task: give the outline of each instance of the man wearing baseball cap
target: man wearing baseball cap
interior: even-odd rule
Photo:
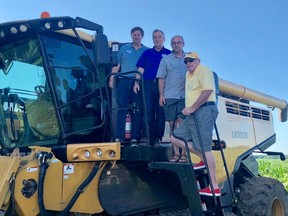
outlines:
[[[204,161],[204,153],[207,162],[213,187],[215,196],[220,196],[221,194],[219,187],[216,180],[216,172],[215,174],[216,166],[215,159],[211,149],[213,128],[218,114],[218,110],[216,104],[216,97],[213,73],[209,68],[200,64],[200,59],[197,53],[193,52],[190,52],[185,55],[184,60],[188,70],[186,74],[185,95],[185,107],[182,112],[183,114],[187,116],[181,125],[175,130],[174,135],[171,136],[171,143],[180,147],[185,147],[185,143],[176,137],[183,138],[188,141],[192,139],[192,143],[188,142],[189,151],[200,157],[201,161],[197,164],[193,166],[194,170],[206,168]],[[199,191],[200,195],[213,196],[212,188],[209,186]],[[200,131],[196,131],[198,127]],[[204,152],[201,152],[203,148]]]

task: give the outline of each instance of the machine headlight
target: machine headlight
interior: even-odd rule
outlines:
[[[16,34],[18,31],[16,27],[12,27],[11,26],[10,31],[12,34]]]
[[[19,28],[21,32],[26,32],[28,28],[27,27],[26,25],[20,25],[20,28]]]
[[[90,151],[85,151],[85,155],[84,153],[85,157],[86,158],[88,158],[86,159],[90,158],[91,154]]]
[[[52,25],[50,22],[46,22],[44,25],[44,26],[47,30],[51,29]]]
[[[102,157],[103,153],[101,149],[97,149],[96,153],[98,157]]]
[[[0,37],[3,38],[5,37],[5,34],[3,30],[0,30]]]
[[[114,158],[116,156],[116,152],[112,150],[109,152],[109,157],[112,158]]]
[[[65,25],[66,24],[62,21],[59,21],[57,25],[58,25],[59,28],[63,28]]]

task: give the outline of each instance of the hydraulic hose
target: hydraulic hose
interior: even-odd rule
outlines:
[[[89,175],[79,187],[66,207],[59,215],[60,216],[64,216],[69,213],[70,210],[73,206],[77,200],[78,198],[88,185],[93,179],[96,175],[99,169],[99,165],[96,162],[90,174]]]
[[[47,169],[49,166],[48,159],[51,159],[52,157],[52,153],[44,152],[39,152],[36,154],[37,160],[38,158],[40,168],[39,172],[38,181],[38,204],[41,215],[42,216],[49,216],[49,214],[46,210],[44,204],[44,181]]]
[[[50,216],[48,212],[46,211],[44,203],[44,183],[46,172],[49,166],[49,162],[48,161],[53,157],[52,153],[44,152],[39,152],[36,154],[37,160],[38,158],[40,168],[39,172],[38,187],[38,204],[41,216]],[[66,207],[62,212],[57,215],[59,216],[63,216],[67,215],[77,200],[78,198],[85,189],[94,178],[96,175],[99,169],[99,163],[95,163],[95,164],[90,174],[78,188],[70,201]]]
[[[46,171],[48,167],[46,164],[42,164],[44,165],[40,165],[39,177],[38,188],[38,204],[40,212],[42,216],[49,216],[49,215],[45,208],[44,203],[44,186],[44,182]]]

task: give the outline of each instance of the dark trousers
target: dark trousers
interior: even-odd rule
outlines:
[[[158,82],[153,80],[144,80],[144,84],[145,100],[146,104],[147,120],[149,129],[150,137],[150,138],[155,139],[160,139],[163,137],[165,129],[165,117],[163,108],[159,104],[159,97]]]
[[[128,111],[127,106],[132,104],[135,103],[136,107],[139,107],[136,109],[129,110],[131,117],[131,124],[132,128],[131,135],[131,139],[139,139],[140,130],[141,126],[141,106],[142,102],[141,98],[141,92],[138,92],[138,94],[133,93],[134,80],[132,80],[123,78],[118,80],[117,87],[117,95],[116,99],[118,106],[118,108],[120,108],[117,113],[117,134],[116,136],[122,140],[124,140],[125,136],[125,128],[126,116]]]

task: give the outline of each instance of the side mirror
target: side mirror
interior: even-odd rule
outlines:
[[[92,40],[92,44],[93,52],[94,56],[95,64],[99,66],[100,65],[107,64],[111,65],[111,58],[108,41],[107,36],[101,33],[94,36],[93,36]]]
[[[116,66],[118,65],[118,61],[117,54],[118,53],[120,44],[117,42],[112,42],[111,45],[112,61],[112,67]]]

